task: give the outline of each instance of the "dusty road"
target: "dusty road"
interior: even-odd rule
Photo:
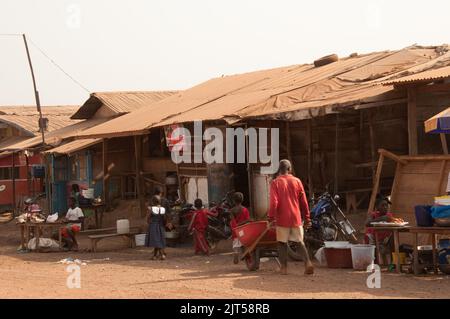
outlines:
[[[314,276],[303,276],[303,265],[299,263],[290,263],[289,276],[278,276],[276,262],[272,260],[262,263],[260,272],[248,272],[243,264],[232,265],[230,253],[224,247],[211,257],[193,256],[191,247],[169,248],[167,261],[149,261],[150,252],[147,248],[110,250],[125,246],[121,240],[115,241],[111,240],[99,245],[99,249],[105,251],[94,254],[86,252],[70,253],[29,253],[19,254],[16,250],[19,240],[17,230],[13,224],[0,225],[0,298],[450,298],[450,278],[446,276],[429,276],[417,278],[410,275],[382,274],[381,289],[367,289],[366,284],[367,273],[348,270],[333,270],[325,268],[317,268]],[[81,267],[81,289],[68,289],[66,285],[66,266],[57,262],[66,257],[80,258],[88,264]],[[87,248],[87,242],[82,239],[81,245]]]

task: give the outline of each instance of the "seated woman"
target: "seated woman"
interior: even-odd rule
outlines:
[[[69,208],[67,213],[64,219],[69,222],[66,227],[62,228],[61,231],[63,237],[68,244],[70,250],[78,250],[78,243],[76,238],[76,234],[81,231],[81,224],[84,218],[84,215],[81,209],[76,205],[76,201],[74,197],[70,197],[69,202]]]
[[[375,206],[376,210],[370,213],[369,214],[366,223],[365,243],[375,245],[375,233],[374,229],[371,224],[373,222],[390,222],[395,219],[393,213],[389,212],[389,207],[390,201],[385,197],[379,197],[376,202]],[[388,231],[381,232],[377,232],[376,235],[380,245],[380,252],[384,259],[385,256],[389,257],[387,262],[390,262],[391,256],[393,249],[392,232]],[[382,261],[378,261],[379,263]]]

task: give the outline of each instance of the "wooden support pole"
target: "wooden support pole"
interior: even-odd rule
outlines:
[[[375,136],[373,124],[373,114],[371,110],[369,110],[369,136],[370,142],[371,156],[371,160],[372,162],[376,162],[376,153]],[[372,180],[374,184],[375,182],[375,174],[376,176],[375,166],[372,166]]]
[[[13,216],[17,215],[16,214],[16,192],[15,173],[15,152],[12,152],[12,163],[11,167],[12,191],[12,202]]]
[[[106,206],[107,208],[109,205],[109,179],[110,175],[109,174],[108,163],[108,159],[107,155],[108,151],[108,139],[104,138],[106,139],[103,139],[102,148],[102,157],[103,177],[103,199]]]
[[[335,150],[334,169],[334,193],[337,194],[338,192],[338,180],[339,174],[338,175],[339,168],[338,170],[339,161],[338,163],[339,157],[339,115],[337,112],[336,117],[335,136]]]
[[[291,166],[292,174],[295,175],[295,170],[292,155],[291,143],[290,126],[290,122],[288,121],[286,121],[286,146],[288,159],[291,163],[292,167]]]
[[[444,194],[441,193],[441,186],[444,180],[445,176],[445,170],[447,163],[446,159],[445,161],[444,159],[441,164],[440,172],[439,177],[438,183],[436,191],[436,196],[440,196]]]
[[[312,159],[313,161],[312,155],[313,151],[312,138],[312,120],[310,119],[306,121],[307,129],[307,146],[308,150],[307,155],[307,161],[308,177],[308,181],[309,197],[312,198],[314,197],[314,192],[312,176]]]
[[[408,88],[408,101],[407,108],[408,120],[407,118],[408,126],[408,136],[409,156],[413,156],[418,154],[417,127],[417,97],[415,88]]]
[[[139,202],[139,206],[140,214],[143,218],[146,214],[145,205],[145,200],[143,190],[143,185],[142,181],[143,181],[141,173],[142,171],[142,137],[141,135],[137,135],[135,136],[134,137],[135,160],[136,172],[136,187],[137,197]]]
[[[440,138],[442,146],[443,152],[443,154],[447,155],[449,154],[448,150],[448,146],[447,142],[446,135],[442,133],[440,133]]]
[[[407,164],[407,160],[401,158],[395,154],[384,149],[380,149],[379,148],[378,153],[383,155],[383,156],[391,159],[403,165]]]
[[[369,205],[368,212],[369,213],[373,211],[375,206],[376,197],[378,193],[380,184],[381,174],[383,166],[384,161],[384,157],[383,153],[380,153],[375,178],[372,192]]]

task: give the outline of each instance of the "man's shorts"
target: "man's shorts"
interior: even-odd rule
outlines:
[[[288,228],[290,227],[286,227],[276,226],[276,231],[277,241],[280,242],[287,243],[288,241],[297,242],[303,242],[303,238],[304,234],[303,226],[294,227]]]

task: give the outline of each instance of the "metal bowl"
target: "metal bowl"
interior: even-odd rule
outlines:
[[[450,218],[438,218],[434,219],[435,224],[440,227],[450,227]]]

